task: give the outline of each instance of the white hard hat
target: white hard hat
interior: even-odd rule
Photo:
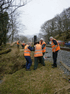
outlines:
[[[50,38],[51,39],[53,39],[52,35]]]
[[[44,40],[42,37],[40,40]]]

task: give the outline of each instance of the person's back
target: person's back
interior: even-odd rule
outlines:
[[[32,61],[30,56],[31,50],[32,52],[32,47],[27,44],[25,44],[24,51],[24,56],[26,60],[26,69],[27,71],[30,70],[30,66],[32,65]]]
[[[45,65],[43,58],[42,47],[42,45],[41,45],[37,42],[34,47],[35,48],[34,51],[35,51],[34,54],[34,70],[36,70],[39,62],[37,61],[41,61],[40,62],[44,67]]]
[[[29,45],[26,45],[24,48],[24,56],[30,56],[31,51],[28,49]]]
[[[35,47],[34,57],[38,57],[43,56],[42,51],[42,46],[40,44],[36,44]]]

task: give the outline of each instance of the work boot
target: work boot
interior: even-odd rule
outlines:
[[[53,64],[52,68],[56,68],[57,66],[58,65],[54,66]]]
[[[31,71],[31,69],[26,69],[26,71]]]
[[[51,66],[54,66],[54,64],[51,64]]]

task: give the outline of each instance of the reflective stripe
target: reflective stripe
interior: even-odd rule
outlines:
[[[40,50],[34,50],[37,51],[42,51]]]
[[[31,50],[25,49],[26,51],[30,51]]]
[[[23,52],[26,53],[30,53],[28,52]]]
[[[34,53],[37,54],[42,54],[42,52],[36,52],[38,53]]]
[[[51,48],[54,49],[56,47]]]
[[[55,44],[50,45],[53,46]]]
[[[59,45],[57,45],[58,48]],[[55,48],[56,48],[56,47],[52,47]],[[54,46],[55,46],[55,45],[54,44]]]
[[[31,53],[29,52],[23,52],[26,53]]]

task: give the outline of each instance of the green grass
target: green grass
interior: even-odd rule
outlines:
[[[0,67],[3,66],[3,71],[2,69],[1,76],[3,73],[3,80],[2,78],[3,82],[0,85],[0,94],[54,94],[54,92],[65,86],[67,86],[69,84],[68,81],[64,80],[63,77],[67,77],[63,74],[63,71],[58,68],[56,68],[52,69],[51,66],[51,62],[47,61],[45,61],[46,66],[41,66],[43,65],[39,64],[37,70],[33,70],[34,64],[35,63],[32,63],[31,70],[32,71],[26,71],[25,68],[20,67],[23,65],[21,64],[24,64],[26,62],[23,56],[23,50],[21,53],[21,50],[18,54],[17,50],[14,51],[13,49],[12,52],[7,54],[6,56],[4,55],[1,56],[1,60],[2,62],[0,63]],[[34,61],[33,56],[33,51],[31,54],[32,61]],[[9,74],[11,73],[7,71],[11,71],[12,74]],[[15,55],[13,56],[13,58],[11,54]],[[17,69],[15,72],[16,67]]]
[[[62,75],[63,77],[63,72],[58,69],[59,68],[52,69],[51,67],[51,63],[49,62],[45,62],[46,64],[46,66],[42,66],[41,63],[38,68],[36,69],[38,70],[33,70],[33,64],[31,67],[31,71],[26,71],[25,69],[21,69],[12,74],[8,74],[5,76],[4,76],[2,84],[0,84],[0,93],[3,94],[54,94],[55,90],[59,90],[58,89],[63,87],[64,86],[68,85],[69,83],[63,80]]]

